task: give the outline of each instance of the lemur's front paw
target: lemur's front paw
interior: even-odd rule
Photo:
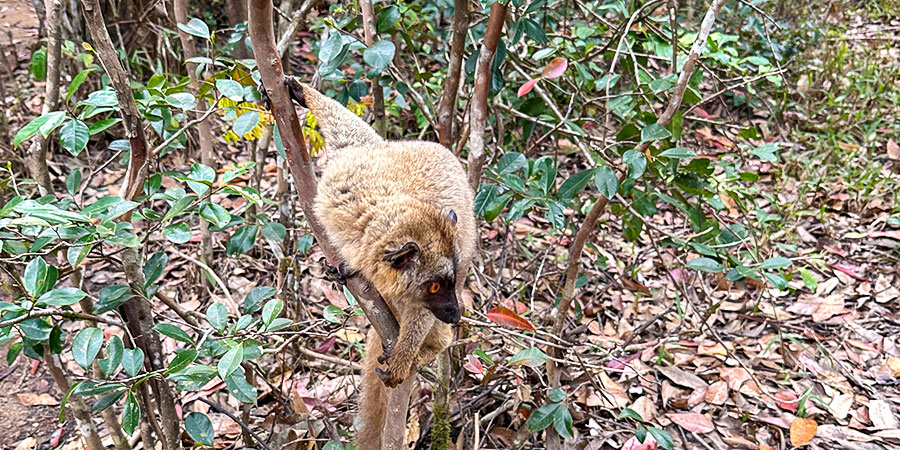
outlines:
[[[388,360],[390,359],[392,347],[388,345],[382,341],[382,355],[377,358],[377,361],[381,364],[387,364]]]
[[[402,377],[392,369],[384,370],[377,368],[375,370],[377,374],[386,387],[390,388],[394,388],[398,386],[406,377]]]
[[[329,264],[326,260],[322,261],[325,278],[330,281],[338,283],[342,285],[346,285],[346,280],[356,275],[357,271],[351,269],[342,261],[337,268]]]

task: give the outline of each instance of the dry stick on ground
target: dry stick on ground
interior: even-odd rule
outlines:
[[[341,260],[335,249],[329,242],[322,226],[314,214],[313,205],[317,187],[311,159],[302,136],[300,122],[284,82],[284,75],[275,42],[272,19],[272,0],[251,0],[249,8],[249,24],[250,36],[254,46],[254,54],[276,123],[280,131],[288,159],[290,169],[298,194],[298,203],[328,262],[335,267],[339,267]],[[347,287],[356,298],[370,322],[388,348],[395,343],[399,332],[399,325],[386,303],[368,281],[357,275],[346,279]],[[388,408],[397,414],[388,414],[386,422],[383,448],[401,448],[404,435],[409,398],[415,375],[411,375],[401,386],[390,391]]]
[[[45,97],[41,113],[43,115],[55,110],[59,97],[60,60],[61,46],[61,27],[60,23],[61,7],[59,0],[45,0],[45,18],[48,28],[48,39],[46,81]],[[30,146],[26,156],[30,174],[37,183],[40,195],[55,195],[47,163],[48,157],[48,139],[39,133]]]
[[[559,336],[568,320],[568,312],[575,295],[575,284],[580,265],[580,258],[587,240],[592,233],[597,220],[604,210],[608,200],[604,197],[600,197],[593,205],[577,232],[569,251],[569,257],[559,307],[554,318],[553,333]],[[677,81],[676,88],[669,100],[667,107],[658,119],[658,123],[664,126],[668,125],[680,106],[689,80],[705,45],[709,34],[724,0],[713,0],[701,24],[699,32]],[[560,369],[552,359],[548,364],[548,375],[551,386],[556,387],[560,385]],[[551,429],[549,448],[559,447],[558,437]],[[645,152],[651,143],[645,142],[639,146],[638,151]],[[551,356],[559,357],[558,349],[551,349]],[[627,176],[623,174],[621,178]]]
[[[198,138],[200,149],[200,159],[202,164],[210,167],[213,163],[213,141],[209,121],[203,119],[198,125]],[[187,62],[186,67],[190,80],[191,90],[197,101],[197,109],[193,114],[195,118],[202,117],[208,108],[206,101],[200,97],[201,81],[198,77],[197,70],[198,64],[191,62]],[[212,241],[208,221],[200,220],[201,244],[201,255],[203,260],[208,263],[213,262]],[[192,36],[179,28],[178,32],[182,47],[184,60],[188,61],[198,55]],[[188,9],[188,0],[174,0],[174,13],[177,24],[187,24],[188,20],[187,7]]]
[[[373,111],[375,117],[374,128],[380,136],[386,137],[386,125],[385,108],[383,90],[380,85],[380,75],[372,78]],[[370,48],[374,43],[376,31],[373,4],[373,0],[359,0],[359,4],[363,20],[363,24],[365,45]]]
[[[470,0],[454,0],[453,34],[449,57],[448,74],[444,82],[441,100],[439,105],[437,117],[437,131],[440,144],[452,149],[452,145],[454,141],[454,129],[456,114],[457,95],[459,88],[462,62],[465,51],[466,35],[469,25],[470,14],[469,10]]]
[[[491,5],[491,10],[484,40],[478,56],[470,117],[469,153],[468,158],[468,177],[470,185],[474,189],[478,188],[485,163],[484,146],[484,131],[487,118],[487,103],[491,79],[491,69],[493,58],[499,42],[507,13],[507,5],[500,2],[496,2]]]
[[[148,144],[144,135],[139,113],[130,86],[127,74],[113,45],[103,18],[99,0],[82,0],[86,22],[90,31],[96,53],[116,93],[125,132],[130,144],[130,159],[121,191],[122,198],[133,201],[140,192],[145,177],[148,154]],[[150,302],[139,294],[120,307],[135,345],[141,348],[151,371],[164,369],[165,357],[158,333],[153,330],[153,318]],[[154,394],[156,407],[159,414],[159,427],[162,431],[160,438],[165,450],[174,450],[180,447],[180,421],[175,407],[174,396],[168,382],[161,378],[151,378],[147,383]],[[122,252],[122,264],[126,279],[135,293],[143,293],[144,279],[138,249],[128,248]],[[149,410],[142,415],[155,424],[154,414]],[[130,213],[123,216],[121,220],[130,221]],[[149,446],[149,436],[145,436],[145,445]]]

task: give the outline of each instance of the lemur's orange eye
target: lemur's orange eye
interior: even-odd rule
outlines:
[[[429,293],[434,294],[435,294],[440,291],[440,283],[436,282],[433,282],[429,287]]]

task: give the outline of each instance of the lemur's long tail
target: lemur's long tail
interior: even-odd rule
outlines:
[[[381,143],[382,139],[373,128],[338,102],[328,97],[309,86],[298,81],[292,77],[287,77],[285,80],[293,98],[303,106],[307,107],[315,118],[329,151],[339,150],[348,146],[374,144]]]

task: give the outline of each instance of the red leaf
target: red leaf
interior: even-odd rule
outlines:
[[[58,428],[51,436],[50,444],[52,448],[58,447],[60,443],[60,441],[62,437],[65,433],[65,429],[63,428]]]
[[[779,390],[774,396],[776,400],[776,404],[780,407],[793,413],[796,413],[798,406],[798,397],[792,391],[786,390]]]
[[[508,308],[501,306],[495,306],[487,313],[487,317],[496,324],[512,328],[530,331],[536,331],[532,324]]]
[[[563,75],[567,67],[567,60],[563,57],[556,57],[552,61],[546,65],[542,71],[542,77],[550,79],[557,78]]]
[[[476,356],[472,354],[467,354],[467,363],[463,366],[466,370],[475,374],[481,374],[483,371],[483,366],[480,360]]]
[[[536,79],[530,80],[524,84],[518,89],[517,96],[520,97],[528,93],[532,90],[535,85],[540,79]]]
[[[665,415],[675,423],[687,430],[692,432],[703,433],[707,433],[713,431],[715,428],[710,418],[704,414],[694,413],[669,413]]]
[[[868,278],[858,274],[855,272],[852,266],[837,264],[829,265],[830,267],[834,269],[842,272],[851,277],[861,281],[869,281]]]
[[[317,353],[324,354],[331,350],[334,345],[336,341],[336,336],[332,336],[327,339],[315,350]]]

